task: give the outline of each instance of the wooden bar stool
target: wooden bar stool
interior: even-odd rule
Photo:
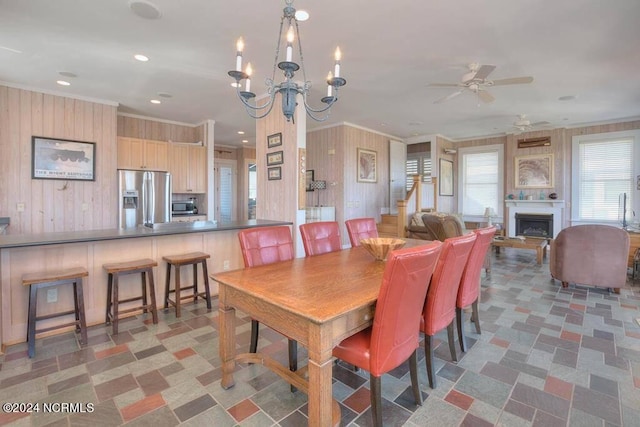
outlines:
[[[166,309],[171,305],[175,306],[177,318],[181,316],[180,306],[182,299],[188,299],[193,298],[194,303],[200,297],[205,299],[207,304],[207,308],[211,310],[211,299],[206,260],[211,256],[202,252],[193,252],[185,254],[166,256],[162,257],[167,263],[167,270],[165,286],[165,299],[164,308]],[[181,287],[180,266],[193,265],[193,285],[185,287]],[[197,267],[198,263],[202,265],[204,284],[204,292],[198,292]],[[172,264],[175,268],[175,284],[174,289],[170,289],[170,277]],[[181,290],[193,289],[193,294],[181,296]],[[171,300],[169,294],[175,292],[175,300]]]
[[[75,325],[76,331],[81,333],[81,345],[87,345],[87,335],[83,293],[82,278],[88,276],[88,271],[83,268],[79,267],[51,273],[34,273],[22,275],[22,285],[30,287],[29,300],[27,341],[28,343],[28,355],[31,359],[35,354],[35,340],[36,334],[48,331],[67,327]],[[74,310],[65,311],[37,317],[37,291],[44,288],[61,285],[73,285],[74,299]],[[55,326],[40,329],[36,330],[36,322],[42,320],[75,314],[75,321]]]
[[[107,303],[105,320],[107,324],[111,323],[113,327],[113,334],[118,334],[118,322],[125,314],[141,310],[146,314],[150,309],[154,325],[158,323],[153,267],[157,266],[157,262],[150,259],[141,259],[132,261],[117,263],[104,264],[103,267],[108,273],[108,286]],[[134,274],[141,273],[141,295],[136,297],[119,300],[119,277],[123,275]],[[142,305],[125,309],[120,309],[119,304],[138,300],[142,300]],[[148,304],[147,294],[147,277],[149,286],[150,302]]]

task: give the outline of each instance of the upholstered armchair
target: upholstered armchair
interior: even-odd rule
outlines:
[[[423,215],[416,214],[412,219],[410,224],[407,228],[407,237],[411,238],[427,240],[438,240],[443,241],[448,238],[461,236],[466,233],[464,225],[460,218],[452,214],[442,213],[428,213]]]
[[[551,241],[549,262],[551,275],[554,279],[561,281],[563,287],[567,287],[569,283],[611,288],[617,293],[625,285],[627,277],[627,264],[629,248],[629,237],[627,232],[619,228],[606,225],[579,225],[566,228],[560,231],[555,239]]]

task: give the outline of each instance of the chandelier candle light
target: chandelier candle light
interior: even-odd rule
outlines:
[[[293,0],[284,0],[287,6],[283,9],[272,77],[265,79],[268,97],[264,104],[250,103],[249,100],[257,96],[252,92],[250,79],[252,72],[251,64],[247,64],[246,70],[242,72],[242,65],[244,42],[242,38],[237,41],[236,50],[236,69],[227,73],[236,80],[235,86],[239,98],[250,116],[257,119],[262,118],[269,114],[273,107],[276,93],[280,93],[282,97],[282,110],[287,121],[291,121],[297,105],[296,96],[301,93],[306,112],[313,119],[317,121],[324,121],[329,117],[331,107],[338,99],[338,89],[346,84],[346,80],[340,76],[340,68],[341,52],[338,46],[335,52],[335,61],[333,73],[329,72],[327,79],[327,95],[320,100],[327,105],[316,110],[310,106],[307,99],[312,83],[306,79],[306,75],[296,12],[292,5]],[[288,30],[286,34],[285,60],[278,63],[285,19],[288,24]],[[300,65],[293,61],[293,44],[296,37],[298,41],[298,55],[300,59]],[[284,81],[278,84],[274,83],[276,66],[283,71]],[[295,72],[302,69],[304,83],[301,85],[293,81]],[[245,88],[241,91],[241,80],[245,80]],[[324,116],[319,115],[326,112]]]

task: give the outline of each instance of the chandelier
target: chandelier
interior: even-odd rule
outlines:
[[[257,96],[250,90],[252,69],[250,63],[247,64],[245,71],[242,71],[242,57],[244,44],[241,37],[237,43],[236,69],[227,73],[235,80],[236,91],[248,114],[253,118],[259,119],[264,117],[270,113],[273,107],[276,93],[280,93],[282,97],[282,111],[288,122],[292,120],[297,104],[296,96],[301,93],[304,106],[307,113],[311,118],[317,121],[324,121],[329,117],[331,107],[338,99],[338,89],[346,84],[346,80],[340,76],[340,65],[341,53],[339,47],[335,50],[335,61],[333,75],[330,71],[327,80],[327,95],[320,100],[325,106],[315,109],[309,105],[308,100],[311,83],[306,78],[302,49],[295,9],[292,5],[293,0],[285,0],[286,6],[283,10],[271,79],[266,77],[265,82],[267,89],[267,100],[260,105],[257,100],[249,101]],[[283,31],[285,20],[289,26],[286,37],[286,52],[284,61],[279,62]],[[296,39],[301,66],[293,61],[293,44]],[[284,80],[276,85],[275,80],[276,66],[284,73]],[[296,71],[302,69],[303,81],[302,86],[293,80]],[[244,80],[244,90],[241,89]]]

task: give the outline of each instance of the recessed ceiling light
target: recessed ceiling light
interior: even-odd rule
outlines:
[[[301,22],[305,21],[309,19],[309,14],[307,11],[303,10],[297,10],[295,13],[295,19]]]
[[[149,101],[153,104],[161,104],[161,101],[159,100],[153,99]]]
[[[130,9],[138,16],[145,19],[157,19],[163,16],[161,12],[156,6],[149,2],[140,0],[133,0],[129,2]]]
[[[567,101],[574,100],[578,97],[574,95],[568,95],[566,96],[562,96],[558,98],[561,101]]]
[[[172,98],[172,95],[169,93],[164,92],[160,92],[159,91],[158,96],[165,98]]]
[[[134,55],[134,57],[135,59],[141,62],[145,62],[149,61],[149,58],[146,56],[141,54],[138,54]]]
[[[240,135],[244,135],[246,133],[243,131],[238,131],[237,133]]]
[[[59,75],[66,77],[73,78],[77,77],[77,75],[71,72],[63,71],[62,71],[58,73],[60,74]]]
[[[243,139],[242,142],[243,143],[247,143],[250,142],[246,139]]]
[[[72,83],[63,80],[60,80],[56,81],[56,83],[62,86],[70,86],[71,84]]]

